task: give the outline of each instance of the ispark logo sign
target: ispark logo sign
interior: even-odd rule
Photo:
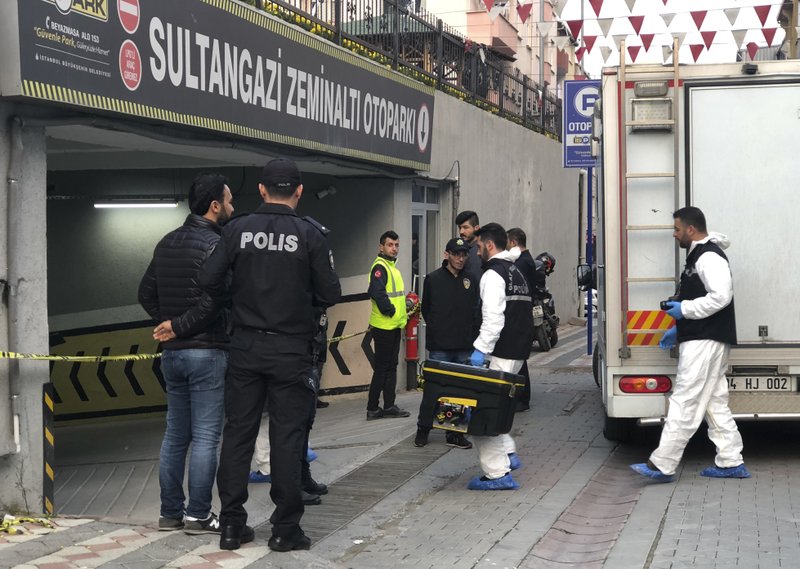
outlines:
[[[73,12],[84,16],[103,21],[108,21],[108,0],[43,0],[46,2],[55,6],[61,14],[67,15]]]

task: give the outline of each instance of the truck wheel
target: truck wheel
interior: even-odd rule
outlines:
[[[546,331],[544,325],[537,327],[535,333],[536,340],[539,345],[540,351],[544,352],[548,352],[551,348],[550,340]]]
[[[559,339],[557,329],[554,327],[552,327],[549,335],[549,339],[551,347],[555,347],[557,344]]]
[[[600,372],[599,368],[600,364],[600,356],[599,347],[596,343],[593,350],[592,363],[592,371],[595,383],[599,389],[600,387]]]
[[[604,436],[607,440],[616,441],[622,443],[630,442],[634,439],[636,428],[635,419],[625,418],[611,418],[606,416],[604,428],[603,432]]]

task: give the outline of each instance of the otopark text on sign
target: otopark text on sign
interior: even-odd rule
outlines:
[[[592,119],[595,103],[600,97],[600,81],[583,80],[581,81],[566,81],[564,93],[564,120],[563,151],[564,167],[590,167],[595,166],[596,160],[591,154]]]

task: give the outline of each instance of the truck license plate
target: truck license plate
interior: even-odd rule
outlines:
[[[730,391],[796,391],[796,378],[788,376],[727,376],[728,387]]]
[[[543,309],[541,305],[534,305],[533,308],[533,316],[536,317],[543,317]]]

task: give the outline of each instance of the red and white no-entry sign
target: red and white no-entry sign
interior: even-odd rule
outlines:
[[[130,34],[136,33],[140,20],[140,11],[139,0],[117,0],[117,11],[120,22],[123,28]]]
[[[137,89],[141,81],[142,71],[142,66],[140,53],[136,45],[130,40],[125,40],[120,48],[119,59],[119,65],[122,81],[129,90],[134,91]]]

